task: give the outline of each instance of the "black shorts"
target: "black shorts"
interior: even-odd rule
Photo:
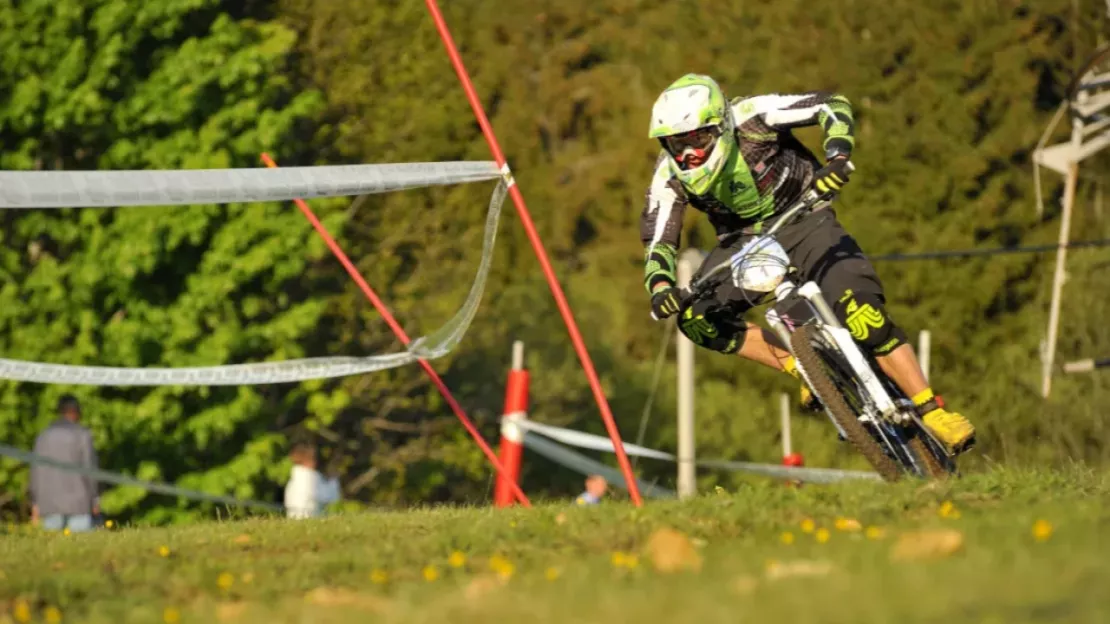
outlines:
[[[883,286],[876,271],[856,242],[840,225],[832,208],[826,208],[812,213],[782,228],[776,235],[798,273],[792,277],[797,284],[815,280],[829,304],[857,339],[876,353],[888,352],[904,341],[901,332],[896,330],[886,314]],[[764,297],[766,293],[746,292],[734,285],[729,277],[716,286],[713,296],[694,303],[690,311],[684,308],[679,315],[679,326],[696,344],[730,354],[740,348],[746,325],[743,316]],[[708,256],[694,275],[695,280],[711,268],[727,260],[755,236],[739,233],[723,240]]]

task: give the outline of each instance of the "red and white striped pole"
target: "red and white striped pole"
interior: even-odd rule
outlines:
[[[522,456],[524,431],[519,423],[526,418],[529,386],[529,374],[523,365],[523,344],[520,340],[513,343],[512,364],[507,383],[505,405],[501,423],[501,436],[499,454],[499,460],[504,469],[497,473],[494,494],[495,507],[510,507],[514,502],[513,489],[519,487],[520,469]]]

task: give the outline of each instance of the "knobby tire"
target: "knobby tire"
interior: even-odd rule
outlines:
[[[918,432],[918,434],[909,441],[908,446],[915,456],[920,461],[925,473],[925,477],[929,479],[944,479],[950,476],[950,472],[944,468],[944,467],[923,441],[922,436],[927,435],[923,432]]]
[[[791,335],[791,348],[810,382],[813,390],[845,434],[848,441],[873,467],[884,480],[891,482],[899,480],[904,474],[902,468],[890,458],[858,419],[857,415],[849,408],[840,391],[832,381],[825,369],[822,358],[813,346],[813,342],[817,339],[815,326],[806,325],[800,328]]]

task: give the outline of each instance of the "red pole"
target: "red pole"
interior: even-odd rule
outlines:
[[[298,198],[294,202],[313,226],[346,270],[401,342],[407,347],[411,340],[380,299],[363,278],[334,239],[303,200]],[[504,468],[440,377],[426,360],[420,359],[419,363],[455,414],[499,474],[504,472]],[[524,507],[531,507],[530,502],[515,481],[511,485],[511,490]],[[262,153],[261,158],[268,168],[277,168],[277,163],[266,153]]]
[[[782,465],[786,467],[804,467],[804,457],[799,453],[791,453],[783,456]],[[802,482],[797,480],[794,480],[785,482],[788,487],[802,487]]]
[[[619,465],[624,475],[632,502],[637,506],[643,505],[629,459],[624,451],[619,432],[590,357],[564,294],[551,266],[545,250],[520,191],[516,183],[510,183],[509,192],[567,328],[572,343],[583,367],[609,436],[614,446]],[[438,6],[436,0],[425,0],[458,77],[496,163],[508,174],[506,161],[490,124]]]
[[[519,484],[524,432],[519,423],[526,418],[529,383],[529,373],[523,366],[523,345],[518,341],[514,343],[512,368],[509,374],[506,390],[505,407],[501,423],[500,458],[505,470],[498,473],[494,493],[494,502],[496,507],[507,507],[513,503],[511,484]]]

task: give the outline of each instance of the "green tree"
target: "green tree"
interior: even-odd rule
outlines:
[[[303,218],[287,205],[255,205],[5,212],[0,257],[0,350],[6,357],[73,364],[132,366],[194,366],[304,356],[327,302],[310,291],[328,282],[309,279],[325,251]],[[5,169],[124,169],[258,166],[259,151],[295,156],[292,145],[321,108],[320,94],[299,88],[290,69],[296,34],[279,24],[233,15],[217,0],[156,0],[151,2],[60,0],[5,5],[0,10],[0,46],[7,69],[0,81],[4,100],[0,110],[1,163]],[[68,388],[4,382],[0,388],[0,438],[25,447],[53,417],[53,404],[62,392],[73,391],[82,399],[104,467],[219,493],[271,498],[270,483],[281,478],[283,423],[318,396],[311,386],[272,388]],[[103,497],[105,512],[160,522],[174,517],[181,507],[133,488],[114,488]],[[0,470],[8,506],[21,504],[27,472],[7,461]]]

